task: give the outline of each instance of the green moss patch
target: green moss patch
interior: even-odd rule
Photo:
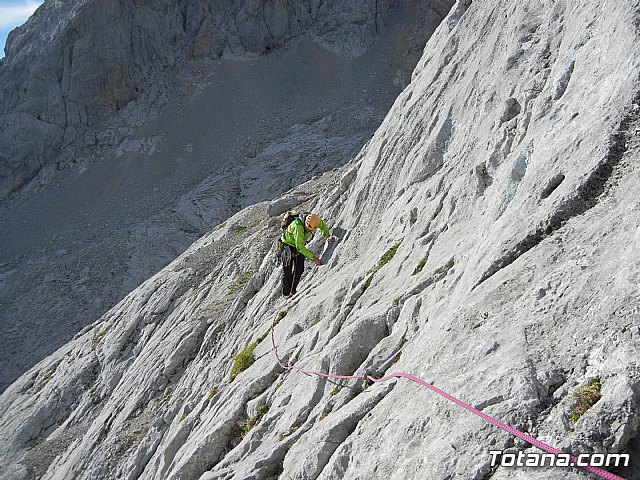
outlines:
[[[217,393],[217,389],[214,387],[212,387],[209,392],[207,399],[210,402]]]
[[[93,337],[92,342],[93,347],[95,348],[98,344],[108,333],[111,329],[113,325],[108,325],[105,329],[100,332]]]
[[[403,240],[400,240],[382,255],[377,264],[371,269],[367,272],[369,275],[365,283],[364,290],[368,289],[370,286],[376,273],[379,270],[392,260]]]
[[[413,274],[411,275],[415,275],[421,272],[426,264],[428,260],[429,256],[429,254],[427,253],[424,258],[420,261],[414,270]]]
[[[253,272],[244,272],[237,277],[234,284],[230,288],[229,294],[236,294],[240,292],[246,286],[253,276]]]
[[[229,381],[232,382],[240,373],[248,368],[253,364],[255,360],[253,354],[254,351],[257,346],[257,342],[252,342],[241,352],[235,357],[230,374]]]
[[[269,406],[265,404],[260,404],[257,409],[256,414],[251,418],[246,420],[243,424],[240,430],[240,436],[243,437],[247,435],[255,426],[269,410]]]
[[[578,388],[575,394],[576,399],[576,403],[571,414],[571,419],[575,424],[584,414],[590,408],[601,399],[601,383],[599,379],[595,379],[590,381],[588,385]]]

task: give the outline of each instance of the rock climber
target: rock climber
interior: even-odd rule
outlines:
[[[315,254],[304,246],[313,236],[316,229],[319,229],[329,245],[335,241],[335,237],[330,235],[329,229],[326,224],[317,214],[307,212],[292,216],[290,211],[283,221],[284,232],[280,239],[283,244],[284,249],[289,249],[289,255],[283,255],[283,264],[282,293],[286,298],[295,295],[298,284],[304,269],[304,261],[305,257],[312,261],[315,265],[322,265],[322,260],[314,255]]]

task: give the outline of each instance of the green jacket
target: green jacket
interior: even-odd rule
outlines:
[[[304,246],[310,240],[314,233],[313,231],[309,232],[305,231],[304,224],[301,219],[296,219],[290,224],[284,232],[281,237],[282,242],[294,248],[310,260],[313,260],[316,256]],[[320,218],[318,228],[324,237],[329,239],[330,233],[328,227],[322,219]]]

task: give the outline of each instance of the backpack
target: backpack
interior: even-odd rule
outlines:
[[[280,225],[282,230],[286,230],[291,223],[298,219],[302,220],[302,214],[294,210],[292,210],[285,213],[282,220]]]
[[[282,263],[285,267],[290,265],[292,258],[292,253],[290,248],[283,243],[281,234],[276,242],[275,251],[276,256],[275,261],[276,264]],[[301,221],[303,224],[306,217],[307,212],[301,213],[294,210],[290,210],[285,213],[281,221],[280,227],[283,232],[287,229],[290,224],[297,220]]]

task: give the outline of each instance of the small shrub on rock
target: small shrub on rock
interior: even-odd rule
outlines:
[[[571,414],[571,419],[575,424],[584,414],[589,409],[601,399],[601,383],[599,379],[595,379],[590,381],[588,385],[579,388],[575,394],[575,396],[577,401]]]

